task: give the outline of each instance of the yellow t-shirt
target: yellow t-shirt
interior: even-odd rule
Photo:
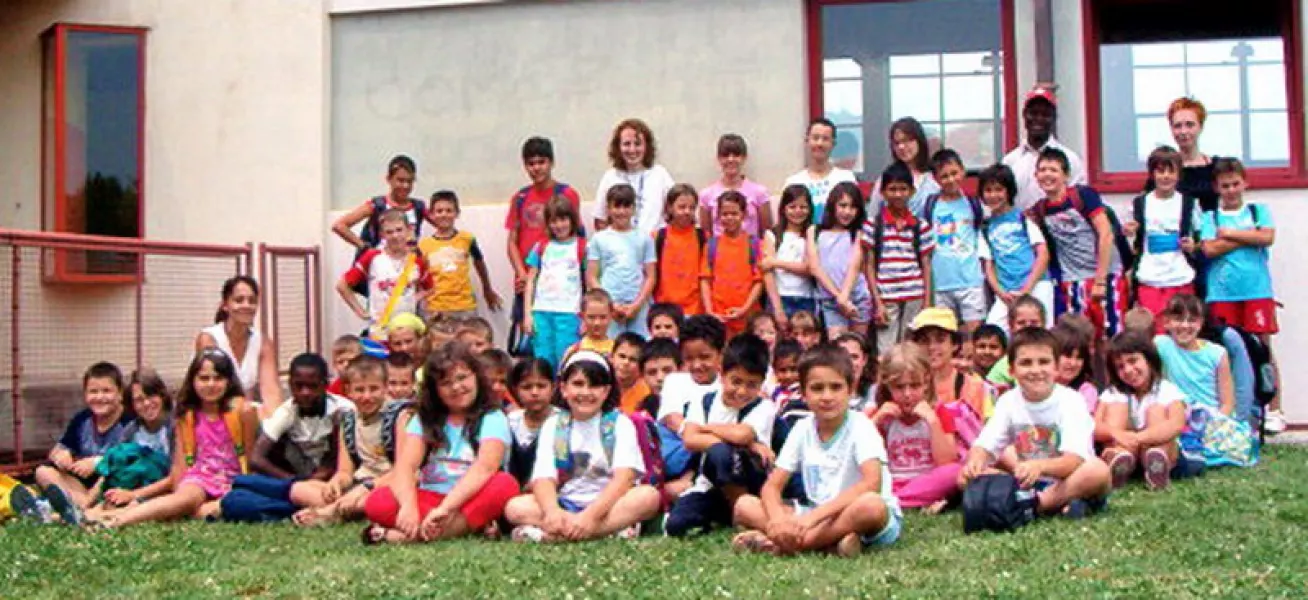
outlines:
[[[594,340],[583,336],[577,345],[577,350],[588,350],[596,352],[605,356],[611,356],[614,348],[614,339]]]
[[[427,299],[428,312],[456,312],[476,310],[476,302],[472,285],[471,272],[472,260],[482,260],[482,254],[472,233],[457,230],[452,237],[442,239],[431,236],[421,239],[418,244],[419,251],[426,262],[431,291]]]

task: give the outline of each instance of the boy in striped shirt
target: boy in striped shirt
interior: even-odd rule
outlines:
[[[888,348],[904,340],[913,319],[925,306],[930,306],[931,254],[934,247],[934,236],[929,222],[915,217],[908,208],[908,201],[914,194],[913,175],[903,163],[894,163],[885,169],[880,178],[880,191],[886,202],[863,227],[863,241],[872,260],[865,261],[867,280],[874,283],[871,290],[875,305],[875,323],[877,327],[877,348]]]

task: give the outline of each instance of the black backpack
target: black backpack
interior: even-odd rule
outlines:
[[[1234,326],[1226,325],[1219,325],[1204,330],[1202,337],[1212,343],[1225,348],[1222,339],[1225,329],[1230,329],[1239,335],[1245,347],[1245,352],[1252,367],[1254,379],[1254,402],[1252,408],[1256,411],[1250,418],[1257,418],[1260,444],[1264,441],[1266,432],[1261,415],[1265,408],[1276,396],[1279,390],[1276,366],[1273,362],[1270,346],[1264,343],[1261,337]]]
[[[1137,230],[1131,242],[1135,254],[1130,265],[1124,264],[1124,268],[1131,270],[1133,289],[1138,287],[1135,274],[1145,253],[1146,235],[1146,201],[1147,193],[1132,198],[1132,218],[1137,225]],[[1197,234],[1194,230],[1193,221],[1197,198],[1191,195],[1181,194],[1181,214],[1179,235],[1181,239],[1190,238],[1198,244]],[[1187,260],[1195,272],[1194,286],[1198,297],[1205,298],[1204,274],[1207,267],[1207,261],[1202,252],[1197,251],[1193,253],[1185,255]]]
[[[987,530],[997,532],[1011,532],[1030,523],[1036,517],[1037,499],[1034,491],[1022,489],[1014,476],[1005,473],[981,475],[970,482],[964,492],[962,504],[964,531],[969,534]]]

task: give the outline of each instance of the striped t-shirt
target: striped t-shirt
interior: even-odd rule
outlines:
[[[876,284],[881,300],[888,302],[901,302],[922,299],[925,295],[925,283],[919,258],[915,256],[912,235],[913,222],[916,221],[919,238],[918,248],[924,256],[934,248],[934,236],[929,222],[911,217],[899,218],[892,216],[888,209],[883,208],[881,216],[883,227],[880,256],[876,256]],[[870,220],[864,224],[862,232],[863,243],[869,252],[875,253],[874,240],[875,221]]]

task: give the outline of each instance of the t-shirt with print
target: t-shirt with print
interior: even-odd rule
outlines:
[[[664,240],[660,254],[656,241],[654,245],[658,260],[656,286],[653,294],[656,302],[671,303],[681,307],[686,316],[695,315],[703,312],[699,273],[699,269],[687,268],[687,265],[701,265],[707,244],[700,230],[694,227],[680,227],[669,225],[663,229]],[[652,239],[657,239],[657,231]]]
[[[525,410],[518,408],[507,414],[508,424],[515,445],[523,449],[530,448],[540,434],[541,428],[533,429],[527,423]],[[557,407],[551,406],[548,408],[546,421],[558,411]]]
[[[83,409],[73,416],[60,439],[58,445],[70,453],[76,459],[102,455],[108,448],[122,442],[125,438],[124,433],[132,420],[124,414],[103,432],[98,431],[90,409]]]
[[[428,284],[426,260],[419,260],[407,251],[399,257],[394,257],[380,249],[373,248],[363,252],[342,277],[351,288],[366,282],[368,293],[368,309],[371,323],[375,325],[381,324],[400,277],[408,265],[408,279],[403,290],[399,294],[391,315],[417,312],[416,297],[419,289]]]
[[[743,231],[756,237],[760,235],[760,212],[764,204],[768,203],[770,199],[766,187],[748,179],[744,179],[737,188],[727,188],[719,180],[701,191],[699,198],[700,207],[707,208],[712,218],[712,235],[721,235],[723,230],[717,219],[717,200],[727,190],[734,189],[746,197],[747,205],[746,213],[742,226]]]
[[[895,217],[887,208],[881,212],[883,221],[881,255],[875,256],[877,287],[881,300],[888,302],[904,302],[924,298],[926,289],[921,263],[921,257],[913,252],[916,246],[923,257],[934,249],[934,240],[931,224],[925,220]],[[875,220],[869,220],[862,228],[862,242],[869,253],[875,253]],[[919,237],[918,245],[913,243],[914,227]]]
[[[789,472],[802,474],[803,486],[809,505],[817,506],[829,502],[862,479],[861,465],[870,460],[878,460],[881,465],[879,494],[892,514],[901,514],[898,501],[893,494],[886,450],[881,434],[867,417],[859,412],[847,411],[844,422],[834,436],[824,443],[819,436],[815,416],[805,417],[795,424],[777,456],[776,467]]]
[[[700,402],[709,393],[721,393],[721,378],[715,378],[710,384],[698,384],[688,372],[675,372],[668,375],[664,381],[660,396],[660,406],[656,420],[662,421],[669,415],[687,415],[691,402]]]
[[[708,415],[705,415],[702,399],[690,403],[687,408],[685,422],[701,425],[740,424],[747,424],[755,431],[755,441],[766,445],[770,444],[776,413],[776,405],[770,400],[758,399],[742,419],[741,414],[743,407],[739,409],[728,407],[723,401],[721,392],[713,395]],[[705,492],[713,488],[713,484],[702,474],[695,477],[694,485],[687,491]]]
[[[807,263],[807,239],[803,232],[784,231],[781,241],[777,243],[774,231],[769,230],[766,234],[765,240],[775,248],[774,259],[780,261],[790,263]],[[779,296],[786,298],[811,298],[814,287],[812,277],[805,275],[799,275],[785,269],[777,268],[773,272]]]
[[[418,249],[426,262],[432,291],[427,300],[428,312],[459,312],[476,310],[476,301],[472,287],[471,270],[472,262],[484,260],[474,235],[465,231],[456,231],[450,238],[424,237],[418,243]]]
[[[664,225],[666,195],[676,182],[662,165],[655,165],[650,168],[637,171],[620,171],[610,168],[603,174],[595,196],[594,218],[601,220],[607,220],[607,196],[609,189],[616,185],[626,183],[636,191],[636,204],[632,222],[633,227],[647,237]]]
[[[1159,335],[1154,337],[1154,342],[1163,363],[1163,373],[1166,379],[1176,385],[1182,392],[1190,405],[1198,404],[1219,410],[1221,402],[1218,393],[1218,369],[1222,361],[1227,355],[1224,347],[1204,340],[1198,340],[1199,346],[1197,350],[1187,350],[1180,347],[1169,335]]]
[[[529,186],[512,197],[505,221],[505,230],[518,231],[517,244],[520,255],[524,260],[533,248],[538,244],[549,239],[548,232],[548,225],[545,220],[545,207],[556,195],[556,191],[570,202],[574,211],[580,216],[580,196],[575,189],[563,182],[541,189],[534,186]]]
[[[1155,191],[1145,195],[1145,223],[1138,224],[1145,229],[1144,242],[1135,275],[1139,283],[1158,288],[1183,286],[1193,281],[1195,273],[1181,249],[1181,225],[1183,217],[1193,219],[1194,215],[1182,215],[1183,202],[1180,193],[1174,193],[1169,199],[1159,199]]]
[[[619,414],[614,425],[614,442],[611,461],[603,445],[601,428],[603,416],[598,414],[588,420],[571,422],[568,446],[570,452],[573,471],[568,479],[558,490],[559,499],[584,507],[590,505],[610,482],[617,468],[633,469],[638,475],[644,473],[644,464],[637,438],[635,427],[627,416]],[[547,420],[541,428],[531,480],[558,479],[555,449],[555,440],[559,413]]]
[[[1099,400],[1104,405],[1115,404],[1127,405],[1129,422],[1132,431],[1140,431],[1146,429],[1149,425],[1147,418],[1148,411],[1156,406],[1166,407],[1174,403],[1184,403],[1186,398],[1184,394],[1177,386],[1166,380],[1161,380],[1155,388],[1142,399],[1137,397],[1135,393],[1129,394],[1121,392],[1114,388],[1105,391]]]
[[[1044,206],[1044,227],[1053,244],[1053,256],[1050,264],[1056,266],[1060,280],[1066,282],[1090,280],[1096,275],[1098,236],[1090,220],[1109,209],[1103,203],[1098,193],[1089,187],[1078,186],[1071,189],[1055,204],[1046,199],[1041,201]],[[1108,273],[1120,274],[1123,268],[1116,247],[1112,248]],[[1078,211],[1071,194],[1078,194],[1081,199],[1082,209]],[[1038,207],[1032,212],[1038,212]]]
[[[984,227],[985,235],[981,236],[978,255],[981,260],[993,261],[996,271],[996,276],[1003,289],[1010,292],[1020,290],[1027,282],[1036,261],[1036,246],[1045,245],[1045,238],[1039,227],[1020,212],[1011,209],[999,214],[991,216]],[[1048,279],[1047,271],[1041,279]]]
[[[538,275],[535,283],[532,307],[535,311],[576,314],[580,311],[583,288],[583,265],[585,242],[582,238],[574,238],[566,242],[551,240],[532,249],[526,256],[525,262],[528,267],[538,269]]]
[[[633,302],[639,294],[644,281],[644,266],[657,261],[652,237],[637,230],[618,231],[612,228],[607,228],[595,234],[587,245],[586,254],[588,262],[599,261],[599,279],[601,287],[610,293],[615,303],[624,304]]]
[[[710,309],[721,313],[731,308],[751,309],[745,305],[753,285],[761,281],[761,273],[757,264],[758,254],[755,238],[741,232],[734,236],[722,235],[716,237],[711,243],[715,248],[712,257],[706,249],[701,266],[700,277],[709,281],[710,287],[710,295],[713,305]]]
[[[985,283],[979,260],[978,243],[980,223],[975,223],[975,216],[968,198],[960,197],[952,200],[941,198],[936,201],[930,219],[934,234],[935,250],[932,256],[932,274],[935,290],[943,292],[981,288]]]
[[[993,416],[983,427],[973,446],[983,448],[993,456],[999,456],[1008,446],[1013,446],[1020,461],[1055,458],[1064,454],[1072,454],[1088,459],[1094,456],[1093,441],[1094,421],[1085,408],[1085,401],[1077,391],[1056,384],[1050,396],[1040,402],[1027,402],[1020,387],[1005,393],[997,402]]]
[[[926,420],[914,417],[911,423],[901,419],[889,419],[884,425],[884,436],[888,458],[888,467],[894,481],[907,481],[929,472],[936,467],[934,457],[930,424]],[[944,434],[955,435],[956,428],[952,412],[945,408],[942,403],[938,403],[934,409]]]
[[[355,448],[359,462],[354,475],[355,480],[365,480],[379,478],[391,470],[392,465],[390,457],[383,442],[382,428],[383,422],[382,413],[384,412],[380,410],[368,418],[360,415],[356,418],[354,428]]]
[[[1274,298],[1269,267],[1269,248],[1244,245],[1211,261],[1207,271],[1207,302],[1241,301]],[[1265,205],[1242,205],[1239,209],[1232,211],[1221,209],[1204,215],[1200,223],[1200,237],[1202,241],[1216,240],[1218,228],[1243,230],[1270,229],[1275,227],[1270,209]],[[1257,219],[1250,212],[1251,207]]]
[[[805,168],[787,178],[782,187],[798,184],[806,187],[813,202],[812,224],[820,224],[830,191],[838,184],[843,182],[858,183],[855,174],[850,170],[834,167],[825,177],[816,178]]]
[[[428,455],[419,472],[419,485],[421,489],[444,495],[451,491],[476,460],[477,451],[465,435],[466,424],[454,425],[447,422],[443,430],[446,441],[440,448],[429,448]],[[502,411],[495,410],[483,415],[476,436],[478,449],[489,441],[498,440],[504,444],[506,453],[512,441],[507,419]],[[408,436],[425,437],[423,425],[416,416],[409,421],[406,431]]]
[[[319,467],[334,441],[333,435],[340,420],[339,413],[354,409],[333,395],[324,395],[320,412],[314,413],[303,411],[295,401],[287,401],[280,405],[269,418],[261,423],[261,433],[273,442],[281,441],[283,437],[297,450],[293,453],[288,452],[286,458],[300,475],[304,475]]]

